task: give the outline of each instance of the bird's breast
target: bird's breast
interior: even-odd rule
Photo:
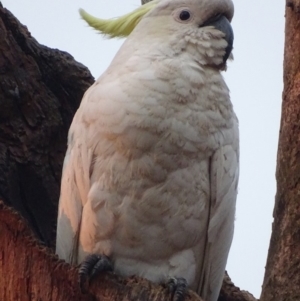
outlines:
[[[82,224],[82,233],[89,233],[82,238],[83,249],[88,253],[96,253],[147,260],[148,254],[155,260],[170,258],[173,254],[195,246],[206,237],[210,192],[210,180],[209,171],[211,155],[219,146],[230,142],[232,121],[231,106],[226,104],[227,88],[217,83],[218,78],[211,77],[212,83],[216,82],[213,88],[203,82],[197,81],[197,73],[193,72],[181,79],[175,76],[167,81],[168,66],[158,71],[152,68],[140,77],[138,72],[124,77],[119,86],[108,80],[88,91],[77,117],[83,122],[85,131],[83,134],[89,149],[93,152],[92,164],[90,168],[90,190],[87,204],[84,209],[88,218]]]

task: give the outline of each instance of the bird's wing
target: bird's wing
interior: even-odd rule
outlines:
[[[211,188],[210,207],[209,219],[206,245],[205,252],[199,284],[198,288],[198,292],[205,301],[216,301],[221,287],[228,255],[233,236],[235,213],[235,209],[239,172],[239,161],[238,146],[226,145],[217,150],[211,158],[210,177]]]
[[[87,200],[88,191],[90,186],[89,181],[89,173],[92,157],[91,152],[83,141],[80,140],[80,137],[84,136],[84,133],[80,133],[81,129],[76,121],[76,114],[69,132],[68,143],[68,149],[64,161],[61,185],[57,225],[56,244],[56,253],[59,257],[70,263],[75,264],[77,263],[78,242],[83,207]]]

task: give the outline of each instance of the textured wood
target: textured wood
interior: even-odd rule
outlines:
[[[284,56],[284,87],[281,124],[279,142],[276,177],[277,181],[277,191],[273,216],[274,220],[270,245],[262,293],[261,297],[261,301],[295,301],[300,300],[300,186],[300,0],[287,0],[286,5],[285,51]]]
[[[107,274],[96,279],[91,287],[91,293],[84,295],[80,293],[77,281],[78,273],[77,269],[65,263],[54,256],[51,250],[38,244],[24,220],[20,215],[9,208],[0,202],[0,233],[1,237],[0,244],[0,300],[12,300],[29,301],[33,300],[70,301],[78,300],[82,301],[93,300],[110,301],[112,300],[119,301],[123,300],[134,301],[140,300],[145,301],[151,300],[152,301],[169,301],[170,297],[165,288],[145,280],[134,277],[126,279],[110,274]],[[195,293],[190,292],[185,301],[202,301]]]
[[[54,245],[56,219],[62,164],[66,148],[66,139],[69,126],[86,89],[92,84],[94,80],[87,68],[74,60],[72,56],[67,53],[40,45],[9,11],[3,8],[0,3],[0,198],[18,210],[27,220],[38,237],[48,245]]]
[[[218,300],[219,301],[257,301],[257,300],[253,295],[246,291],[242,290],[235,286],[226,272],[223,282],[220,294]]]
[[[29,301],[33,300],[58,301],[98,301],[139,301],[170,301],[170,296],[167,291],[163,286],[154,284],[144,279],[136,277],[124,278],[109,273],[98,277],[92,284],[89,293],[85,295],[80,293],[77,281],[78,277],[78,272],[77,268],[73,267],[57,258],[50,249],[42,245],[37,241],[29,227],[27,222],[22,218],[20,214],[10,208],[0,201],[0,276],[0,300]],[[226,276],[223,285],[219,301],[257,301],[249,293],[241,291],[235,287],[228,276]],[[190,291],[184,301],[201,301],[202,299],[192,291]]]

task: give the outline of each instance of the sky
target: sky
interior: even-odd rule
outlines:
[[[240,177],[234,238],[227,265],[227,270],[234,283],[242,289],[251,292],[256,298],[260,295],[270,238],[275,194],[276,190],[275,171],[281,108],[281,98],[283,87],[284,7],[284,1],[264,0],[234,0],[235,14],[232,24],[235,36],[234,47],[234,61],[228,64],[228,69],[224,76],[231,91],[231,98],[240,123],[241,158],[240,165]],[[29,30],[40,43],[52,48],[57,48],[68,52],[78,61],[87,66],[95,78],[102,74],[109,64],[124,40],[110,40],[104,39],[80,19],[78,9],[83,8],[97,17],[106,18],[116,17],[131,11],[140,5],[140,0],[2,0],[3,6],[10,10]]]

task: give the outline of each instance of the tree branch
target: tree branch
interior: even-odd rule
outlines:
[[[93,281],[89,293],[85,295],[81,294],[77,280],[78,278],[78,272],[77,268],[73,267],[57,258],[50,249],[42,245],[36,240],[28,226],[27,222],[16,212],[7,206],[2,202],[0,202],[0,231],[1,235],[0,246],[0,275],[7,275],[0,278],[0,300],[14,300],[29,301],[33,299],[38,300],[65,301],[72,301],[76,300],[81,301],[119,301],[123,300],[134,301],[169,301],[170,297],[166,289],[162,286],[138,277],[123,278],[116,275],[110,274],[101,275]],[[236,288],[227,276],[224,281],[219,301],[257,301],[251,295]],[[195,293],[190,291],[185,301],[204,301]]]

